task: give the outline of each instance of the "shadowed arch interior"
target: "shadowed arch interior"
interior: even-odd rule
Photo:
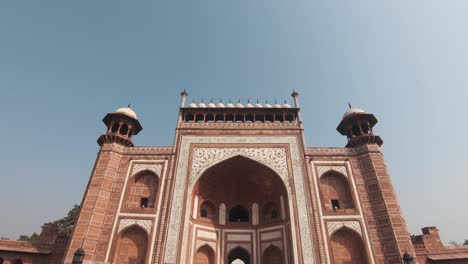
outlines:
[[[331,239],[331,248],[333,259],[333,264],[368,264],[367,257],[363,242],[359,234],[354,231],[347,228],[342,228],[332,234]]]
[[[216,218],[216,208],[212,202],[210,201],[205,201],[201,204],[200,209],[200,217],[203,218],[211,220],[215,220]]]
[[[219,163],[206,170],[202,175],[194,186],[193,192],[193,196],[198,195],[201,200],[210,200],[215,206],[224,203],[228,209],[229,213],[236,212],[236,216],[241,216],[240,221],[236,220],[231,222],[250,222],[250,209],[253,203],[262,204],[272,203],[279,204],[281,194],[282,196],[287,197],[286,189],[282,180],[273,170],[262,164],[242,156],[236,156]]]
[[[239,260],[246,264],[250,264],[250,255],[245,249],[238,247],[237,247],[230,252],[228,256],[228,264],[235,264],[239,263]]]

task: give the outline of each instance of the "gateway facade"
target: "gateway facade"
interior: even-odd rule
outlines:
[[[117,263],[212,264],[253,263],[312,264],[316,263],[357,264],[403,263],[402,256],[406,253],[415,256],[414,249],[380,149],[383,142],[372,130],[377,121],[372,114],[350,107],[336,129],[349,140],[345,148],[318,148],[304,146],[302,119],[296,91],[292,95],[295,104],[225,104],[203,103],[186,105],[187,92],[183,91],[173,146],[134,146],[131,139],[143,129],[136,115],[131,108],[121,108],[103,118],[108,130],[97,140],[101,147],[82,202],[82,208],[64,258],[64,263],[71,263],[76,250],[83,247],[85,254],[85,263]]]

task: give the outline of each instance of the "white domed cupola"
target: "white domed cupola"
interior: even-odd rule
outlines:
[[[115,112],[109,113],[104,117],[103,121],[107,127],[107,132],[99,137],[98,144],[102,146],[105,143],[117,143],[121,144],[125,146],[133,146],[131,139],[133,135],[137,135],[142,129],[142,127],[138,119],[136,112],[128,106],[126,107],[118,108]]]
[[[383,143],[383,140],[378,136],[374,135],[373,128],[378,121],[377,120],[374,115],[363,110],[362,109],[353,107],[349,103],[349,108],[344,114],[340,123],[337,128],[337,129],[342,135],[346,135],[348,139],[348,143],[345,147],[356,147],[361,146],[367,144],[378,144],[380,147]]]

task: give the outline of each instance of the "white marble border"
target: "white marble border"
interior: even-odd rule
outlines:
[[[329,248],[325,224],[325,219],[341,218],[362,220],[361,221],[363,225],[364,236],[366,239],[366,243],[368,254],[371,264],[375,264],[373,252],[370,243],[370,238],[367,232],[367,226],[362,212],[361,203],[350,162],[348,161],[332,161],[323,160],[319,161],[310,161],[308,165],[312,174],[313,184],[315,186],[310,186],[312,194],[315,191],[316,200],[318,201],[318,207],[320,222],[322,229],[322,233],[324,245],[325,256],[327,260],[327,263],[331,263],[331,257],[329,253]],[[319,181],[320,176],[316,173],[315,168],[321,166],[328,166],[324,164],[335,164],[332,166],[345,166],[345,167],[349,173],[346,174],[349,180],[349,185],[351,189],[354,194],[357,209],[359,213],[359,216],[324,216],[323,214],[321,200],[320,198]]]
[[[167,240],[164,256],[164,263],[176,263],[177,253],[181,254],[180,263],[186,263],[186,250],[188,237],[186,233],[183,234],[182,245],[178,245],[181,226],[182,221],[184,224],[184,230],[188,230],[189,218],[182,219],[183,202],[190,197],[184,197],[186,193],[191,193],[191,189],[184,191],[187,184],[188,167],[190,154],[190,146],[195,143],[208,144],[224,143],[247,144],[288,144],[291,154],[291,161],[297,205],[293,205],[291,194],[292,187],[287,188],[290,212],[291,222],[295,223],[295,216],[293,208],[297,208],[298,212],[304,212],[298,214],[299,230],[295,230],[295,224],[291,225],[293,230],[292,235],[292,240],[294,244],[298,241],[297,237],[300,236],[302,244],[303,262],[309,264],[315,264],[314,251],[309,216],[307,208],[307,198],[306,194],[303,171],[301,165],[303,158],[299,149],[300,145],[296,136],[222,136],[218,137],[196,136],[183,136],[181,142],[179,153],[179,158],[177,166],[175,184],[173,195]],[[293,251],[295,263],[299,262],[297,246],[293,245]],[[186,209],[186,215],[190,215],[189,206]]]
[[[116,232],[118,221],[120,216],[143,216],[153,218],[154,224],[154,230],[151,235],[148,235],[148,242],[150,242],[150,249],[148,259],[148,263],[154,263],[153,256],[154,249],[156,242],[156,230],[158,226],[159,222],[159,215],[155,214],[136,214],[122,213],[121,210],[128,182],[134,175],[133,172],[133,166],[137,164],[150,164],[159,165],[163,166],[164,170],[162,171],[159,170],[154,172],[159,172],[158,176],[159,180],[158,184],[161,184],[159,188],[158,199],[158,207],[156,208],[156,212],[160,211],[164,191],[165,187],[167,169],[168,165],[168,161],[159,159],[155,160],[147,159],[149,160],[131,160],[129,165],[127,171],[124,181],[117,211],[114,221],[110,239],[105,257],[105,261],[108,262],[110,257],[111,249],[113,240]],[[160,167],[158,165],[152,169]]]

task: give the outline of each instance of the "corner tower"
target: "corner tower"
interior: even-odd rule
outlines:
[[[132,137],[140,132],[142,128],[135,112],[129,106],[118,109],[114,112],[109,113],[102,119],[107,128],[105,133],[100,136],[96,142],[101,146],[83,198],[79,215],[73,231],[72,237],[69,243],[63,263],[71,263],[78,251],[84,258],[85,263],[106,263],[106,257],[109,253],[108,246],[112,238],[113,224],[118,213],[119,202],[125,181],[125,175],[121,171],[126,171],[129,164],[129,159],[125,154],[126,149],[133,149]]]
[[[382,154],[380,146],[383,144],[383,140],[373,132],[373,128],[378,121],[374,115],[358,108],[352,108],[350,104],[350,107],[344,115],[337,129],[343,135],[347,136],[348,142],[345,147],[352,153],[355,153],[350,160],[351,165],[358,191],[364,219],[368,224],[368,229],[373,252],[378,263],[403,263],[403,256],[408,253],[414,256],[414,251],[404,217]]]

